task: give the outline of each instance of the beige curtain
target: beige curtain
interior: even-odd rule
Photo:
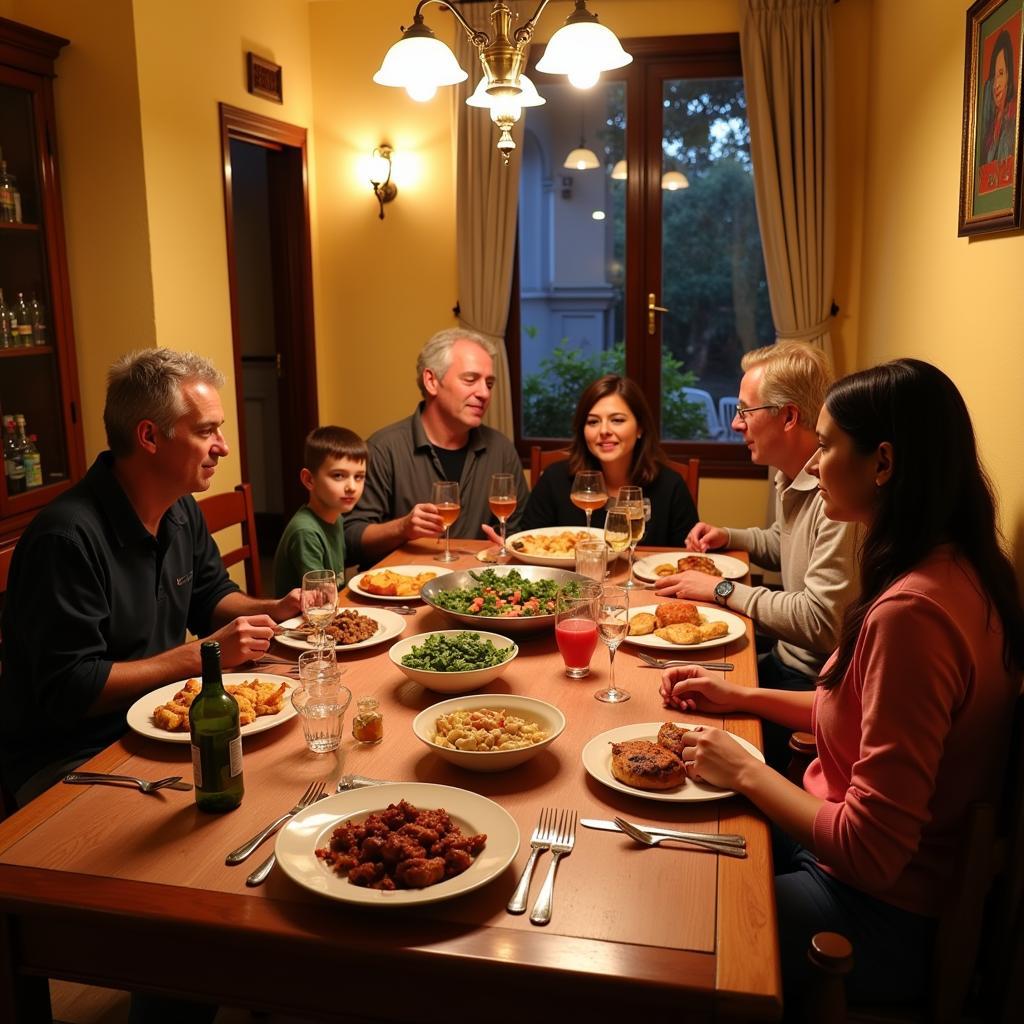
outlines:
[[[512,132],[517,145],[507,166],[496,146],[499,135],[486,110],[465,105],[483,74],[477,50],[460,29],[454,50],[461,66],[470,73],[467,81],[452,91],[455,99],[456,183],[457,251],[460,324],[492,340],[498,352],[496,371],[497,381],[485,422],[513,438],[514,426],[508,359],[504,339],[509,307],[515,245],[522,136],[522,120]],[[469,23],[492,34],[489,15],[493,6],[488,2],[459,7]],[[513,28],[523,23],[532,13],[536,3],[506,0],[513,13]]]
[[[778,339],[799,339],[818,344],[831,356],[830,324],[833,299],[835,230],[834,161],[834,117],[831,18],[832,0],[741,0],[741,50],[750,128],[756,202],[774,323]]]

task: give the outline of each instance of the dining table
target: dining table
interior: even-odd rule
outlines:
[[[388,657],[388,643],[337,653],[353,698],[342,746],[324,755],[307,749],[298,717],[243,740],[244,799],[236,811],[213,815],[198,811],[192,792],[58,784],[0,823],[0,1021],[50,1021],[48,978],[331,1020],[447,1021],[468,1011],[487,1022],[628,1014],[628,1020],[747,1021],[779,1019],[782,1003],[769,822],[742,796],[669,803],[614,789],[587,774],[580,752],[593,737],[623,725],[668,721],[718,726],[760,748],[758,719],[685,714],[662,707],[659,670],[641,662],[636,645],[623,643],[616,657],[616,680],[632,699],[613,705],[592,696],[608,679],[608,652],[599,644],[586,679],[568,679],[551,628],[515,636],[521,652],[483,694],[532,696],[559,707],[567,722],[561,735],[527,762],[500,773],[471,772],[443,760],[414,736],[411,723],[419,712],[447,698],[410,681]],[[511,863],[487,884],[454,898],[415,906],[361,905],[311,892],[278,867],[261,887],[248,887],[244,879],[272,848],[272,839],[242,866],[227,866],[226,854],[292,805],[312,781],[326,780],[328,791],[351,774],[400,783],[431,783],[469,791],[494,801],[514,819],[522,839]],[[581,818],[625,818],[635,823],[746,837],[745,859],[678,844],[645,848],[619,832],[577,828],[574,849],[559,862],[552,921],[543,927],[505,909],[531,851],[529,838],[544,808],[575,811]],[[155,779],[177,774],[192,781],[189,747],[130,731],[82,767]],[[683,654],[700,662],[730,662],[732,683],[757,686],[753,625],[745,617],[743,637]],[[378,699],[385,733],[377,745],[358,743],[349,729],[356,698]],[[437,543],[420,539],[395,550],[379,564],[439,568]],[[412,598],[402,637],[454,626],[439,610]],[[290,674],[297,651],[276,643],[265,660],[240,672]],[[475,556],[490,544],[457,538],[452,569],[484,568]],[[390,607],[345,589],[339,603],[354,607]],[[633,607],[658,602],[651,590],[639,589],[630,598]],[[529,899],[535,899],[551,855],[542,855]],[[367,787],[367,809],[378,809]],[[626,576],[620,562],[612,580]]]

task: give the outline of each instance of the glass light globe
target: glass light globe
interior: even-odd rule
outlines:
[[[615,164],[611,172],[610,177],[614,180],[626,180],[628,175],[627,164],[626,160],[622,159]]]
[[[624,51],[616,36],[607,28],[595,22],[568,23],[554,33],[537,65],[538,70],[546,73],[571,75],[577,70],[592,68],[599,72],[624,67],[632,61],[632,56]]]
[[[568,79],[571,84],[578,89],[588,89],[593,87],[598,81],[600,77],[600,71],[592,66],[578,67],[568,73]]]
[[[565,159],[563,166],[570,169],[581,170],[593,169],[599,167],[600,163],[596,155],[593,151],[583,147],[571,150]]]
[[[675,191],[688,188],[689,184],[688,179],[681,172],[675,171],[670,171],[663,174],[661,181],[661,186],[663,190],[670,191]]]
[[[437,92],[437,86],[429,82],[415,82],[406,85],[406,91],[410,98],[417,102],[426,102],[434,98]]]
[[[468,77],[447,45],[436,38],[417,36],[405,37],[391,46],[373,77],[374,82],[381,85],[406,88],[413,96],[412,87],[417,88],[422,95],[428,83],[435,89],[440,86],[455,84],[464,80]]]

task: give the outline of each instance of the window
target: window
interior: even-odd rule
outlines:
[[[731,428],[743,352],[774,340],[755,206],[745,98],[735,35],[633,40],[626,44],[634,63],[586,92],[533,77],[547,104],[526,111],[520,196],[518,260],[508,337],[521,450],[539,441],[556,448],[567,435],[578,395],[591,380],[605,372],[626,372],[641,383],[658,417],[666,446],[677,455],[700,455],[703,467],[725,475],[751,471],[745,448]],[[598,159],[596,168],[563,167],[568,152],[577,148],[592,150]]]

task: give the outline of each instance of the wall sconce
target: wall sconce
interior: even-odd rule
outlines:
[[[384,219],[384,204],[393,201],[397,194],[397,186],[391,181],[392,165],[392,147],[383,144],[373,150],[370,165],[370,181],[380,208],[379,219]]]

